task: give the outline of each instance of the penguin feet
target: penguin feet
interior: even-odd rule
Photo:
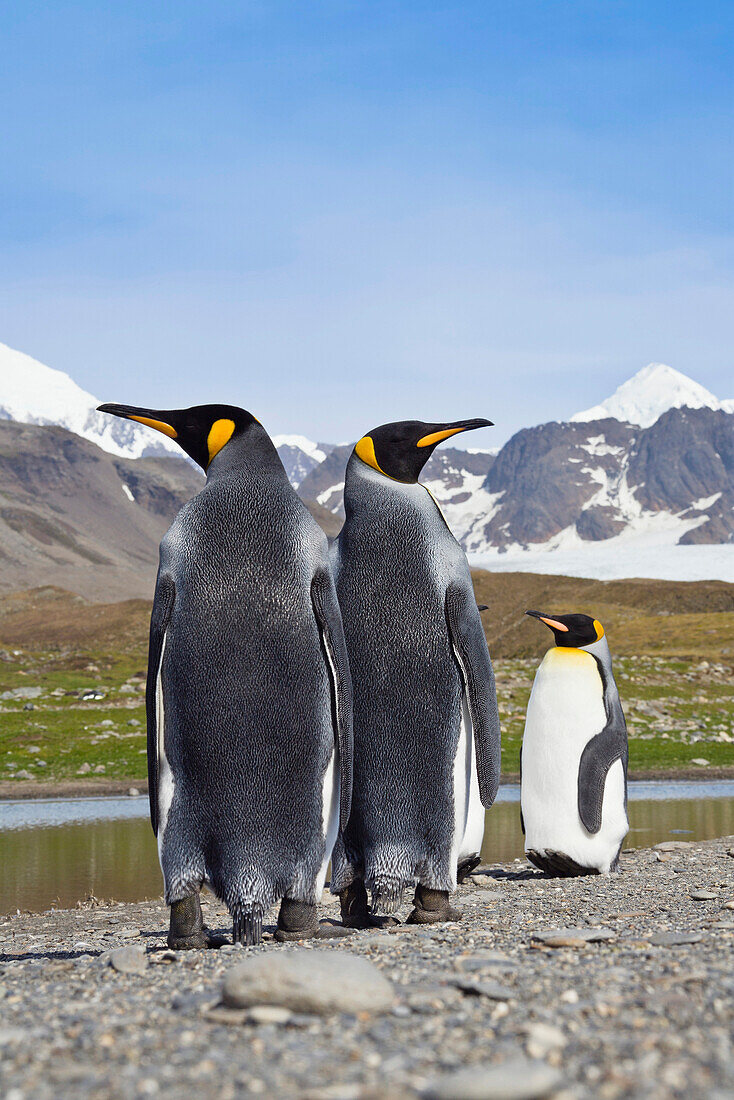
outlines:
[[[413,901],[414,907],[407,920],[407,924],[429,924],[461,920],[464,915],[449,904],[449,891],[431,890],[418,883]]]
[[[275,935],[275,939],[280,942],[285,942],[312,938],[319,935],[319,928],[316,904],[299,901],[292,899],[282,898]]]
[[[526,856],[530,862],[550,876],[555,877],[576,877],[600,874],[598,868],[590,867],[581,865],[564,853],[553,851],[547,851],[541,854],[533,850],[526,850]]]
[[[195,893],[170,905],[170,922],[167,940],[168,947],[174,950],[217,948],[227,942],[224,938],[213,934],[204,926],[199,894]]]
[[[463,884],[476,867],[480,864],[482,858],[478,855],[472,855],[459,862],[457,869],[457,884]]]
[[[367,892],[363,881],[359,879],[354,881],[339,894],[341,909],[342,925],[351,930],[389,927],[400,923],[396,918],[389,915],[377,916],[369,911]]]

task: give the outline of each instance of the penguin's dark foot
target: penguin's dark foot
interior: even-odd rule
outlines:
[[[278,917],[275,939],[280,942],[296,941],[317,936],[319,932],[316,904],[283,898]]]
[[[342,923],[344,927],[352,930],[387,927],[399,923],[397,919],[390,916],[376,916],[369,911],[367,891],[362,880],[355,880],[339,894],[340,899]]]
[[[317,938],[322,939],[332,939],[345,938],[355,934],[356,929],[328,920],[319,922],[316,933]]]
[[[167,939],[168,947],[174,950],[203,949],[220,947],[226,942],[225,938],[214,935],[204,926],[199,894],[196,893],[171,905],[169,932]]]
[[[547,851],[541,854],[533,850],[527,850],[525,854],[529,861],[539,869],[553,877],[575,877],[599,874],[599,869],[581,865],[565,854],[553,851]]]
[[[408,918],[407,923],[412,924],[428,924],[461,920],[463,915],[449,904],[449,891],[431,890],[418,883],[413,901],[414,908]]]
[[[474,869],[478,866],[482,858],[478,855],[472,855],[459,862],[457,869],[457,884],[462,885]]]

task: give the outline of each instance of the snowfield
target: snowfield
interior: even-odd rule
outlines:
[[[601,542],[584,543],[579,540],[577,545],[554,548],[512,549],[503,554],[498,551],[469,557],[470,565],[494,572],[527,572],[607,580],[635,578],[693,581],[720,579],[734,584],[734,544],[677,546],[644,538],[630,538],[625,534]]]

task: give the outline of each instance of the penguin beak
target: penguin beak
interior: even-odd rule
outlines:
[[[441,427],[437,430],[424,436],[418,440],[416,446],[419,448],[435,445],[452,436],[459,433],[478,428],[493,426],[493,422],[482,418],[473,419],[449,423]]]
[[[552,629],[567,633],[570,628],[561,622],[535,610],[528,610],[524,613],[543,622]]]
[[[169,421],[170,414],[166,412],[112,403],[108,403],[98,406],[97,411],[111,414],[123,418],[132,420],[153,428],[172,439],[177,439],[178,433],[176,429]]]

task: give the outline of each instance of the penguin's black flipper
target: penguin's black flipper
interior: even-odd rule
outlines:
[[[578,777],[578,812],[584,827],[592,834],[599,832],[602,822],[602,811],[605,785],[608,771],[617,760],[622,760],[625,784],[625,807],[628,763],[628,743],[626,725],[622,707],[613,681],[609,684],[602,665],[596,661],[603,684],[606,714],[606,724],[603,730],[588,742],[581,755]]]
[[[175,601],[175,583],[169,573],[158,574],[151,618],[146,693],[147,749],[150,817],[153,830],[157,837],[158,821],[158,743],[157,718],[157,694],[158,678],[165,635]]]
[[[341,616],[335,588],[331,577],[326,571],[320,570],[314,575],[311,585],[311,598],[320,633],[333,688],[333,716],[335,739],[339,754],[340,778],[340,829],[345,830],[351,810],[353,754],[353,709],[352,688],[348,657]]]
[[[474,736],[479,787],[482,804],[487,808],[492,805],[499,788],[501,752],[500,727],[493,670],[476,603],[471,593],[467,593],[457,585],[451,583],[446,590],[445,609],[450,638],[461,672],[468,701]]]

